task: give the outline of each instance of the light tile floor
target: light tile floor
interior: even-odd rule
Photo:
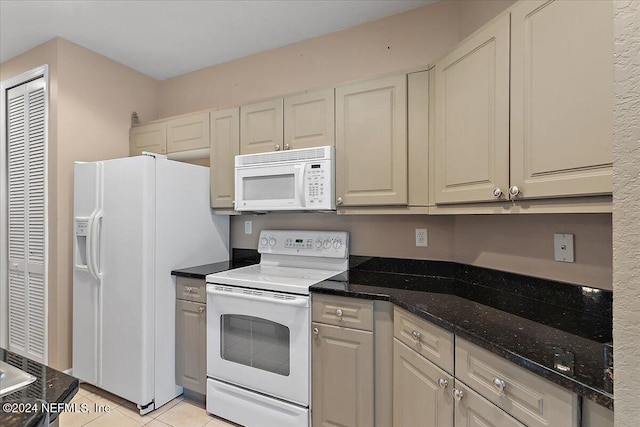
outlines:
[[[95,427],[137,427],[141,426],[158,427],[238,427],[236,425],[210,415],[206,411],[203,404],[179,397],[159,408],[144,416],[140,416],[139,412],[134,404],[100,389],[86,384],[81,384],[80,389],[71,402],[76,404],[79,412],[65,412],[61,414],[59,427],[78,427],[82,426]],[[96,407],[105,407],[109,406],[109,412],[96,411]],[[88,409],[80,412],[80,407]]]

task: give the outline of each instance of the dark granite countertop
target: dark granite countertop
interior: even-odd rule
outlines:
[[[604,290],[567,284],[449,262],[441,262],[359,257],[351,257],[348,274],[338,276],[311,287],[312,292],[360,298],[389,301],[449,331],[513,362],[541,376],[605,407],[613,409],[613,392],[611,379],[604,374],[604,344],[612,340],[612,292]],[[558,351],[574,357],[573,372],[564,373],[555,368],[555,355]]]
[[[39,409],[42,402],[52,403],[69,403],[78,390],[80,382],[75,378],[37,362],[9,351],[0,348],[0,360],[16,367],[36,377],[36,381],[24,388],[9,394],[0,398],[0,427],[28,427],[46,425],[56,420],[59,414],[56,410],[48,414],[42,411],[16,412],[6,411],[6,404],[23,403],[28,408],[33,408],[36,404]]]
[[[244,267],[250,265],[255,264],[260,262],[260,257],[256,250],[233,249],[233,258],[232,260],[196,266],[183,268],[171,271],[171,274],[180,277],[185,277],[199,279],[205,279],[206,275],[236,268]]]

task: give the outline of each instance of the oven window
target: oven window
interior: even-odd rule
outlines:
[[[267,320],[256,317],[243,315],[226,314],[221,316],[221,340],[220,353],[222,359],[285,376],[289,376],[290,368],[289,354],[290,350],[290,330],[286,326]]]
[[[282,174],[282,175],[247,177],[243,177],[243,191],[245,200],[269,200],[292,199],[295,197],[295,174]]]

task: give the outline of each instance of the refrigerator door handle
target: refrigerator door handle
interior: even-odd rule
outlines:
[[[103,215],[101,211],[98,211],[93,217],[93,221],[91,225],[91,238],[90,253],[88,258],[90,258],[93,272],[93,277],[99,280],[102,274],[100,270],[99,258],[100,238],[100,234],[101,232]]]
[[[93,278],[97,279],[97,277],[94,266],[92,262],[93,261],[92,257],[93,237],[93,231],[95,220],[95,214],[92,214],[88,221],[87,233],[86,244],[86,263],[88,271]]]

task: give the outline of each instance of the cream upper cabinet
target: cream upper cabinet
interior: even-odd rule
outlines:
[[[338,206],[361,206],[406,205],[408,200],[407,180],[407,75],[396,76],[367,81],[336,88],[336,194]]]
[[[210,129],[211,151],[210,150],[211,204],[211,208],[233,208],[234,192],[235,185],[234,174],[235,156],[239,154],[240,140],[240,111],[238,107],[214,111],[210,112]]]
[[[335,132],[334,89],[327,89],[318,91],[309,92],[284,98],[284,144],[283,149],[292,149],[309,148],[319,146],[335,145]]]
[[[569,197],[576,196],[607,195],[612,192],[612,180],[613,40],[613,5],[605,1],[556,1],[533,0],[517,2],[509,11],[478,31],[436,65],[435,193],[434,199],[437,204]]]
[[[511,12],[511,185],[519,187],[520,197],[529,198],[604,194],[612,192],[613,56],[613,4],[607,1],[535,1],[519,2]]]
[[[283,98],[261,102],[240,107],[240,154],[249,154],[262,152],[277,151],[283,148]]]
[[[494,192],[497,188],[506,193],[509,180],[509,16],[505,15],[485,27],[466,40],[453,51],[435,65],[436,88],[435,137],[435,203],[488,201],[496,199]]]
[[[205,149],[210,147],[209,123],[209,113],[207,112],[171,119],[166,122],[167,134],[167,152],[171,153],[190,150],[201,149]]]
[[[393,385],[393,427],[404,427],[426,426],[435,427],[452,427],[454,419],[453,408],[453,399],[451,393],[454,383],[453,377],[445,372],[413,350],[398,340],[394,338]]]
[[[146,151],[160,154],[164,154],[167,152],[166,147],[166,123],[163,122],[137,126],[130,128],[130,156],[140,155],[144,151]]]

